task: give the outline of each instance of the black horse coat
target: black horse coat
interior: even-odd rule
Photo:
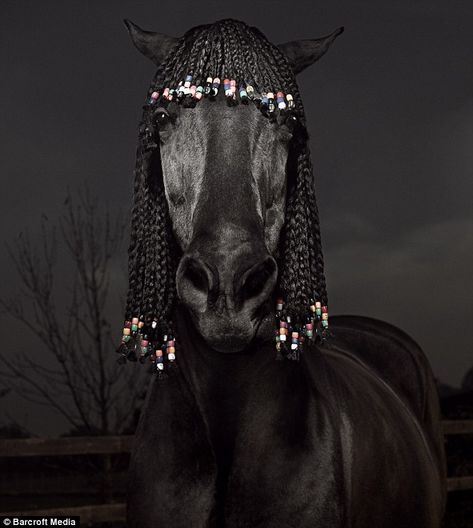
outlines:
[[[311,528],[316,527],[393,527],[434,528],[440,525],[445,499],[445,477],[442,433],[440,429],[438,400],[431,371],[421,350],[406,334],[394,327],[376,320],[358,317],[331,317],[331,328],[334,335],[325,345],[305,351],[300,362],[275,360],[274,343],[258,343],[246,354],[220,354],[209,349],[183,314],[178,319],[180,354],[179,366],[164,380],[153,379],[138,429],[130,474],[128,520],[129,526],[138,528],[271,527]]]

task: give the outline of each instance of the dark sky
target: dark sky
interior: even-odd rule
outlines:
[[[2,239],[11,242],[20,231],[29,228],[33,234],[43,212],[53,219],[61,207],[67,190],[86,180],[103,201],[118,209],[129,205],[139,111],[155,68],[132,47],[121,20],[127,16],[144,28],[179,35],[193,26],[226,17],[238,18],[258,27],[274,42],[321,36],[344,24],[346,31],[321,61],[300,76],[299,82],[308,117],[317,182],[331,309],[331,313],[357,313],[384,319],[408,331],[425,350],[438,377],[457,386],[467,369],[473,365],[473,309],[472,296],[473,210],[472,205],[473,119],[473,4],[468,1],[409,0],[323,1],[247,1],[234,2],[183,0],[169,2],[69,1],[28,2],[3,0],[0,12],[3,26],[0,35],[1,64],[0,99],[1,111]],[[5,251],[0,262],[3,290],[11,293],[18,286]],[[2,321],[3,335],[8,334],[8,321]],[[18,413],[32,414],[30,410],[19,406]]]

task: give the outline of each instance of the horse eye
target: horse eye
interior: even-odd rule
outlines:
[[[156,121],[159,125],[163,125],[168,122],[170,117],[167,111],[163,109],[160,109],[156,114]]]
[[[293,114],[289,114],[286,119],[285,122],[285,124],[289,129],[292,132],[295,128],[297,124],[297,117]]]

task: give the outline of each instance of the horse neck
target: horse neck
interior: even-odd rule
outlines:
[[[209,347],[195,328],[188,314],[183,308],[176,312],[177,333],[179,352],[179,362],[181,373],[198,399],[203,411],[207,413],[213,413],[215,408],[230,407],[248,396],[256,371],[262,369],[275,359],[275,351],[269,343],[262,343],[261,346],[255,345],[245,353],[226,353],[217,352]]]
[[[210,438],[218,458],[220,450],[224,458],[231,452],[238,434],[247,427],[254,428],[255,416],[262,416],[261,425],[275,421],[282,422],[287,419],[291,421],[304,422],[306,418],[304,411],[307,407],[308,385],[305,369],[297,362],[285,360],[277,361],[273,338],[255,345],[246,353],[227,354],[216,352],[209,347],[195,329],[185,312],[180,310],[176,317],[178,333],[179,359],[180,372],[185,379],[207,425]]]

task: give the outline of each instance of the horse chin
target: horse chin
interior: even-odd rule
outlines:
[[[234,336],[229,336],[228,338],[222,339],[206,339],[207,344],[214,350],[219,353],[224,354],[236,354],[244,352],[248,347],[251,341],[245,342],[239,339]]]
[[[207,331],[200,330],[200,333],[207,344],[215,351],[224,354],[233,354],[245,352],[248,348],[253,340],[255,334],[254,330],[243,332],[228,331],[229,329],[212,328]]]
[[[235,354],[248,352],[251,347],[257,342],[272,340],[274,332],[274,324],[273,317],[268,314],[257,320],[254,319],[246,325],[244,330],[242,329],[229,328],[229,324],[221,328],[217,324],[207,326],[203,321],[194,321],[198,331],[207,344],[216,352],[224,354]]]

